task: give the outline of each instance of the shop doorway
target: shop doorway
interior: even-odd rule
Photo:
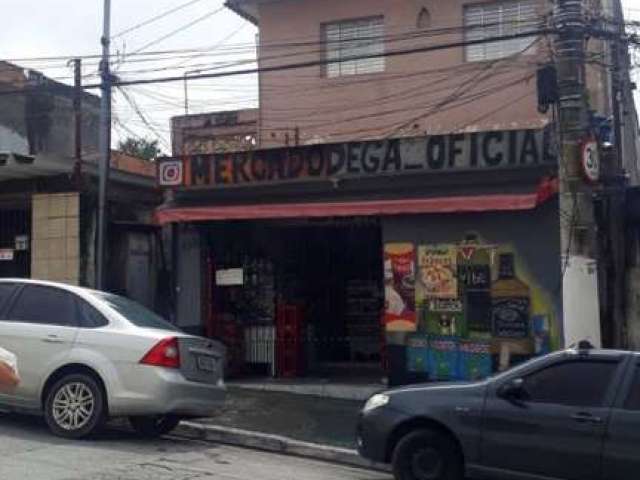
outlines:
[[[11,209],[0,209],[0,278],[12,277],[17,278],[29,278],[31,267],[30,243],[31,229],[31,214],[30,210],[13,208]]]
[[[326,219],[321,221],[304,220],[292,222],[235,222],[211,224],[204,228],[209,269],[206,275],[210,324],[209,333],[222,339],[230,349],[231,370],[236,376],[265,375],[284,377],[318,377],[353,383],[379,382],[383,375],[381,368],[384,337],[380,321],[383,304],[383,272],[381,227],[376,219]]]

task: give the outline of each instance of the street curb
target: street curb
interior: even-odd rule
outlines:
[[[270,382],[259,383],[232,381],[226,383],[227,387],[239,390],[243,390],[284,393],[295,395],[300,395],[311,396],[341,400],[364,402],[373,395],[388,388],[384,385],[373,385],[353,387],[354,386],[343,384],[302,384],[298,385],[285,383],[268,383]]]
[[[351,466],[387,472],[392,471],[388,465],[376,463],[362,458],[355,450],[301,441],[282,436],[215,425],[208,425],[190,421],[183,421],[173,433],[173,435],[200,440],[256,449],[271,452],[314,459]]]

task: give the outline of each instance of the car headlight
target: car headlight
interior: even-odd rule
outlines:
[[[383,394],[376,394],[369,398],[364,407],[363,410],[365,413],[375,409],[387,405],[390,399],[389,395]]]

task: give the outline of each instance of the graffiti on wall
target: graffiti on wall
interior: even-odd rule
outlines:
[[[415,275],[415,324],[410,328],[397,328],[393,321],[385,321],[387,331],[411,331],[407,343],[408,370],[425,374],[435,380],[480,378],[507,367],[516,361],[549,352],[556,343],[555,310],[552,297],[527,270],[526,265],[511,245],[492,245],[475,241],[449,244],[419,245],[403,244],[404,252],[415,252],[415,271],[406,265],[402,269]],[[387,313],[384,319],[392,319],[389,309],[393,302],[392,293],[387,289]],[[405,298],[411,290],[403,290]],[[401,244],[390,244],[385,247],[397,246]]]

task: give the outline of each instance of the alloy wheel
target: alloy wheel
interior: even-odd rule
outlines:
[[[81,429],[91,420],[95,407],[95,399],[91,390],[87,385],[77,382],[65,384],[56,393],[53,400],[53,417],[56,423],[63,429],[68,431],[72,431]]]

